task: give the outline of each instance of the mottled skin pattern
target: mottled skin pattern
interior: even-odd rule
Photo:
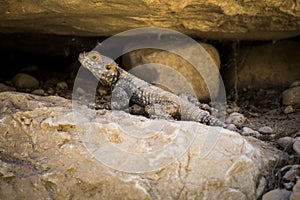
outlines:
[[[102,55],[95,51],[92,51],[87,53],[83,53],[79,55],[79,61],[85,68],[92,72],[102,85],[109,86],[113,89],[112,94],[111,109],[123,109],[128,108],[129,103],[129,99],[133,102],[144,107],[150,118],[168,119],[179,118],[186,121],[194,121],[208,125],[226,127],[224,123],[200,108],[186,99],[189,98],[183,98],[152,85],[138,78],[122,69],[111,59]]]

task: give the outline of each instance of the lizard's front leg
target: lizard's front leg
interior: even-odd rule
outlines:
[[[123,110],[129,112],[129,102],[130,98],[126,91],[121,87],[115,87],[112,92],[111,101],[111,109],[114,110]]]

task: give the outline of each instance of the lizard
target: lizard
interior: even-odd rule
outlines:
[[[146,113],[153,119],[171,119],[178,118],[183,121],[193,121],[212,126],[218,126],[226,129],[227,125],[212,115],[207,111],[200,108],[187,98],[179,96],[155,86],[133,75],[119,67],[116,62],[112,59],[103,55],[96,51],[92,51],[90,52],[86,52],[80,53],[78,59],[82,66],[91,72],[103,86],[111,87],[112,91],[112,99],[110,107],[113,109],[121,110],[129,106],[129,100],[145,108]]]

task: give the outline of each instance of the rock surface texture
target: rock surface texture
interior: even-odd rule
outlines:
[[[97,1],[93,0],[76,0],[72,1],[64,0],[57,0],[39,1],[25,0],[21,1],[13,0],[4,0],[0,2],[0,32],[32,32],[49,33],[65,35],[100,36],[108,36],[132,28],[152,26],[170,28],[197,37],[205,37],[217,39],[227,38],[244,39],[275,39],[292,37],[299,34],[300,18],[300,4],[299,0],[277,0],[255,1],[244,0],[240,1],[232,0],[228,1],[210,0],[182,0],[170,1],[164,0],[160,1],[156,0],[131,0],[127,1],[119,0],[112,1],[106,0]]]
[[[1,119],[0,124],[0,199],[91,199],[257,199],[261,194],[266,183],[267,169],[280,159],[280,153],[263,142],[252,139],[246,139],[236,133],[218,128],[212,128],[192,122],[182,122],[158,120],[150,120],[143,117],[132,116],[120,111],[94,112],[95,116],[90,115],[90,109],[83,109],[78,111],[83,117],[74,121],[71,101],[58,97],[41,97],[33,95],[8,92],[2,92],[0,96]],[[142,164],[138,162],[130,162],[130,156],[115,160],[117,154],[113,151],[107,152],[105,147],[109,143],[130,153],[151,153],[151,151],[167,148],[170,143],[178,141],[175,152],[188,140],[194,135],[192,145],[177,159],[167,165],[155,169],[155,164],[152,171],[137,173],[127,173],[107,167],[96,159],[100,155],[105,162],[113,162],[130,170]],[[162,163],[170,155],[165,154],[158,157],[152,157],[152,164],[156,163],[160,158]]]

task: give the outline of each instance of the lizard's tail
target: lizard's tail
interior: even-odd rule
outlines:
[[[181,110],[181,119],[183,120],[196,121],[207,125],[214,126],[219,126],[225,128],[226,128],[226,124],[221,121],[215,117],[211,115],[210,114],[210,113],[197,107],[198,106],[190,105],[192,106],[188,106],[187,109]]]

